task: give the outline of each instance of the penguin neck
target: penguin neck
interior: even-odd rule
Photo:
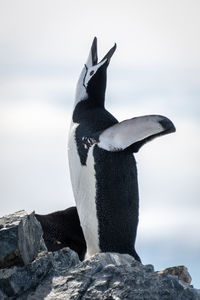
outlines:
[[[100,107],[101,110],[104,110],[104,103],[101,102],[100,105],[98,102],[94,102],[94,99],[92,99],[88,98],[88,99],[80,101],[81,102],[77,103],[74,109],[72,118],[73,122],[78,123],[80,123],[81,120],[86,120],[91,118],[89,116],[96,114],[96,113]]]
[[[104,107],[105,99],[106,83],[107,79],[106,72],[106,66],[102,66],[88,83],[86,90],[88,96],[87,99],[88,102],[97,107]]]
[[[88,95],[88,99],[86,101],[88,106],[89,105],[91,107],[99,107],[104,108],[105,102],[105,92],[103,95],[97,91],[97,92],[91,95]]]
[[[94,85],[92,88],[90,87],[87,89],[84,88],[86,87],[82,87],[82,89],[78,88],[77,87],[76,94],[74,108],[80,103],[81,103],[81,106],[85,104],[86,107],[90,106],[91,107],[99,107],[104,108],[105,102],[105,92],[106,88],[105,86],[100,88],[98,85]],[[79,88],[79,85],[78,86]]]

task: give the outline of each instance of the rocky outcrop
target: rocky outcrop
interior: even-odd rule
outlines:
[[[184,266],[174,266],[176,267],[171,267],[167,268],[164,270],[162,270],[156,273],[163,275],[161,274],[174,275],[178,276],[179,279],[189,284],[191,283],[192,279],[186,267]]]
[[[43,234],[42,229],[40,224],[35,217],[33,213],[29,215],[24,211],[20,211],[13,214],[0,218],[0,268],[9,267],[9,266],[21,264],[21,265],[30,263],[36,258],[39,252],[43,251],[47,251],[45,244],[42,237]]]
[[[122,300],[143,299],[154,300],[158,299],[181,300],[185,299],[189,300],[200,299],[200,291],[192,287],[188,282],[190,282],[190,277],[185,266],[169,268],[163,271],[155,272],[152,265],[143,265],[130,256],[125,254],[109,253],[100,253],[82,262],[80,262],[77,254],[68,248],[64,248],[54,252],[47,252],[44,245],[40,234],[38,235],[37,250],[37,257],[35,257],[36,250],[29,252],[35,254],[23,254],[30,251],[28,247],[19,248],[20,241],[16,242],[16,231],[18,231],[18,239],[22,239],[19,236],[19,231],[26,236],[27,234],[32,236],[31,240],[35,235],[34,230],[30,230],[30,224],[35,224],[34,214],[28,216],[24,213],[16,222],[12,224],[11,228],[15,228],[15,234],[11,235],[9,231],[6,240],[4,232],[4,239],[7,243],[0,244],[2,257],[6,257],[6,250],[10,253],[18,251],[23,259],[16,265],[4,267],[0,270],[0,299],[38,300],[39,299],[53,300],[58,299],[67,299],[100,300],[104,299],[111,300]],[[5,227],[5,217],[3,225],[1,226],[0,237],[1,239],[1,231],[9,228],[9,222]],[[9,247],[9,238],[14,237],[10,242],[13,245]],[[23,222],[23,231],[19,228]],[[29,242],[30,248],[32,249],[32,242]]]
[[[79,263],[78,257],[76,253],[67,248],[65,248],[55,252],[50,252],[35,259],[32,263],[25,266],[13,266],[13,267],[0,270],[0,299],[38,299],[42,299],[53,289],[57,287],[53,283],[53,278],[61,275],[63,270],[68,270]],[[65,293],[63,292],[63,298]]]

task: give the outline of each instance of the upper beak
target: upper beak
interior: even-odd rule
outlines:
[[[109,62],[116,49],[117,46],[116,43],[114,45],[103,58],[100,62],[104,61],[106,58],[108,62]]]
[[[92,62],[92,66],[96,65],[98,60],[97,51],[97,39],[95,36],[92,44],[91,49],[92,50],[90,50]]]
[[[89,67],[94,66],[98,64],[97,46],[97,38],[95,37],[92,44],[88,59],[86,64],[88,68]],[[116,42],[115,44],[108,52],[99,63],[100,63],[105,60],[109,62],[112,56],[116,49]]]

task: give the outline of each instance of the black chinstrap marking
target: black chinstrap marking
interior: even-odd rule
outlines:
[[[86,69],[86,70],[83,80],[83,85],[86,89],[88,87],[86,86],[85,85],[85,80],[88,70],[88,68],[86,64],[84,65]]]

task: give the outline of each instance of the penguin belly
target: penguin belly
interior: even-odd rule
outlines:
[[[84,235],[86,241],[87,247],[86,258],[96,253],[100,252],[99,243],[98,224],[96,202],[96,183],[93,152],[94,146],[89,149],[87,159],[87,165],[82,165],[80,161],[80,157],[77,150],[77,146],[75,136],[77,127],[80,125],[72,122],[70,133],[70,136],[68,146],[69,164],[72,184],[74,196],[81,225]]]

